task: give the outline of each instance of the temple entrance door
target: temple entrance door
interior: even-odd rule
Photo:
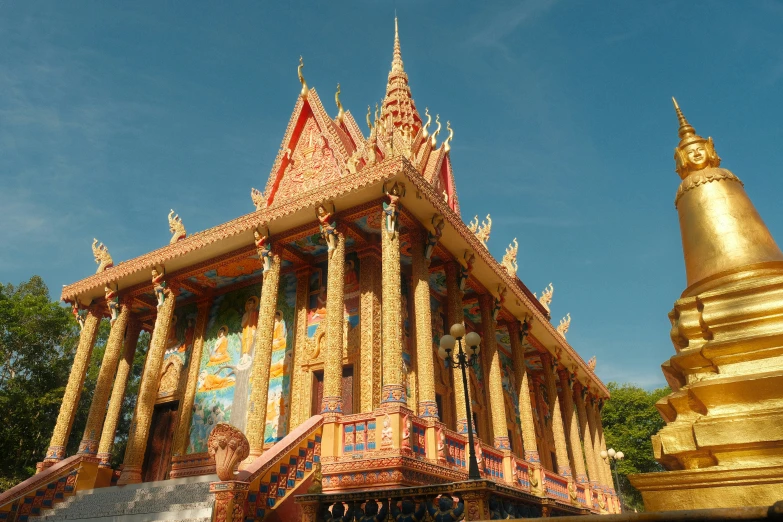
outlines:
[[[349,415],[353,413],[353,365],[347,365],[343,367],[342,382],[343,414]],[[324,379],[322,370],[315,370],[313,374],[311,415],[315,415],[320,413],[320,409],[323,396],[323,389]]]
[[[178,402],[174,401],[155,406],[148,438],[144,464],[142,469],[143,481],[148,482],[165,480],[168,475],[171,459],[173,437],[178,415]]]

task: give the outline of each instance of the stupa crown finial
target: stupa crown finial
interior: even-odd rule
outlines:
[[[676,164],[676,171],[683,180],[692,172],[699,171],[709,167],[718,167],[721,161],[715,150],[712,138],[705,139],[697,134],[693,126],[688,122],[674,97],[671,97],[679,123],[678,135],[681,139],[675,150],[674,157]]]
[[[398,20],[395,15],[395,32],[394,45],[392,65],[392,72],[400,72],[404,71],[404,67],[403,62],[401,56],[401,51],[398,28]]]

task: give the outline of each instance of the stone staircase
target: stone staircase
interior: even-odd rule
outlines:
[[[36,520],[51,522],[78,520],[86,522],[153,522],[157,521],[210,522],[214,501],[214,495],[209,493],[209,483],[219,480],[216,475],[208,475],[155,482],[95,489],[78,492],[50,509],[44,510]]]

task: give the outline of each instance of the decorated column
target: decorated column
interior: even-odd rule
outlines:
[[[556,461],[558,470],[558,474],[572,481],[572,475],[568,457],[567,444],[560,404],[555,381],[555,370],[549,354],[542,354],[543,372],[548,393],[552,402],[551,412],[553,437],[555,445]]]
[[[155,283],[159,301],[164,301],[158,305],[156,320],[142,375],[134,416],[129,432],[122,472],[117,484],[122,485],[142,482],[141,473],[157,392],[162,364],[172,318],[174,313],[176,297],[174,292],[163,285],[161,276],[155,272]]]
[[[412,275],[416,341],[416,350],[418,377],[418,415],[424,418],[439,418],[435,390],[435,374],[432,341],[432,316],[430,299],[429,270],[424,254],[425,246],[425,236],[418,230],[411,234]]]
[[[523,458],[533,466],[530,475],[531,490],[536,494],[545,495],[542,485],[541,467],[539,454],[537,446],[528,375],[527,367],[524,354],[525,350],[520,333],[520,327],[518,321],[508,322],[508,327],[515,375],[518,386],[518,400],[519,404],[523,446],[524,452]]]
[[[588,423],[588,429],[592,443],[593,453],[595,457],[596,471],[596,480],[601,484],[602,489],[606,490],[608,486],[606,468],[602,459],[600,456],[601,448],[600,440],[598,434],[595,412],[592,402],[592,397],[588,394],[586,398],[586,416]]]
[[[585,388],[579,383],[575,392],[576,398],[576,405],[578,413],[580,434],[583,441],[584,450],[588,473],[591,486],[594,487],[601,483],[598,469],[597,458],[601,458],[594,451],[592,432],[589,426],[584,400],[584,396]]]
[[[295,334],[291,388],[291,401],[290,430],[294,429],[310,416],[311,408],[311,388],[309,374],[302,367],[308,357],[307,352],[307,319],[309,292],[310,267],[307,266],[296,271],[297,283]]]
[[[190,354],[186,387],[184,391],[177,428],[174,436],[172,452],[173,456],[180,456],[185,454],[188,446],[193,409],[198,383],[198,377],[204,344],[204,339],[212,298],[207,298],[197,301],[197,316],[194,331],[194,340],[191,354]]]
[[[336,233],[334,250],[329,254],[327,281],[326,327],[325,329],[323,398],[321,405],[321,412],[328,414],[342,413],[342,377],[344,314],[344,281],[345,259],[345,239],[342,233]]]
[[[275,252],[269,254],[270,265],[264,272],[259,308],[258,323],[253,344],[253,358],[250,376],[250,387],[249,410],[247,415],[246,436],[249,443],[249,456],[243,461],[243,467],[251,463],[263,453],[264,435],[266,424],[266,416],[272,347],[274,335],[274,321],[277,308],[281,264],[279,255],[275,248]]]
[[[94,456],[98,452],[99,440],[107,411],[107,404],[122,351],[126,328],[131,314],[130,303],[124,302],[119,305],[120,310],[112,324],[109,336],[107,341],[86,423],[85,430],[77,452]]]
[[[360,311],[361,317],[361,347],[359,376],[361,376],[360,385],[359,412],[370,412],[376,407],[379,400],[381,389],[380,385],[382,368],[381,359],[381,311],[380,294],[376,292],[381,274],[377,249],[373,248],[364,250],[359,253],[359,262],[361,293]]]
[[[123,355],[119,362],[115,376],[105,420],[103,426],[97,455],[100,459],[99,467],[106,468],[110,467],[111,456],[117,427],[121,413],[127,386],[128,378],[132,370],[138,342],[142,328],[140,321],[136,318],[131,317],[128,322],[124,340]]]
[[[79,342],[69,376],[55,427],[46,456],[41,466],[37,467],[39,471],[65,458],[65,451],[83,386],[84,381],[99,327],[101,316],[94,306],[90,308],[83,323]]]
[[[447,305],[447,323],[449,324],[444,325],[445,330],[442,334],[448,334],[451,325],[464,322],[464,312],[462,304],[462,293],[459,288],[458,277],[459,268],[456,263],[447,263],[445,267],[448,307]],[[464,402],[464,391],[462,377],[460,368],[452,366],[454,391],[453,396],[455,400],[456,422],[456,432],[463,434],[467,434],[467,419],[466,406]],[[470,378],[468,381],[468,390],[471,398],[473,397]],[[472,371],[470,368],[465,371]]]
[[[495,322],[493,311],[495,304],[495,298],[490,294],[480,295],[480,303],[482,327],[482,342],[483,348],[486,352],[486,360],[489,365],[489,388],[490,410],[495,448],[502,450],[510,450],[510,445],[504,397],[504,391],[502,385],[502,370],[497,345],[495,330]]]
[[[604,435],[601,418],[601,402],[597,399],[593,397],[592,404],[594,410],[596,430],[600,463],[599,463],[603,469],[605,479],[605,483],[607,487],[613,490],[614,488],[614,483],[612,475],[611,467],[608,461],[601,458],[599,453],[602,451],[606,451],[606,447]]]
[[[563,417],[565,421],[565,429],[570,445],[573,462],[575,477],[579,483],[583,483],[587,482],[587,476],[585,468],[585,463],[579,431],[578,421],[576,417],[572,395],[573,390],[572,385],[572,379],[566,370],[563,369],[558,372],[563,393],[563,400],[561,405],[563,410]]]
[[[400,403],[405,405],[407,401],[406,395],[405,378],[403,374],[402,343],[401,284],[400,249],[400,238],[397,230],[390,231],[387,225],[382,228],[382,323],[383,385],[381,395],[381,403]]]

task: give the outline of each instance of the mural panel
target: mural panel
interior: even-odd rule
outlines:
[[[361,288],[359,280],[359,259],[355,252],[346,254],[344,277],[344,307],[345,329],[344,340],[349,350],[358,348],[360,340],[360,314]],[[309,301],[307,319],[307,334],[310,339],[314,338],[319,327],[326,317],[326,303],[328,298],[326,284],[328,272],[328,262],[324,261],[315,265],[310,277],[309,288]]]
[[[255,284],[216,297],[211,308],[205,334],[204,350],[199,365],[199,376],[194,404],[188,453],[205,453],[207,437],[217,423],[227,422],[245,431],[249,393],[249,379],[253,356],[252,345],[258,318],[258,307],[261,285]]]
[[[271,445],[283,438],[288,431],[288,425],[291,395],[290,382],[292,364],[297,281],[296,275],[286,274],[281,277],[278,299],[278,309],[275,316],[273,341],[271,359],[267,408],[264,438],[264,445]]]

